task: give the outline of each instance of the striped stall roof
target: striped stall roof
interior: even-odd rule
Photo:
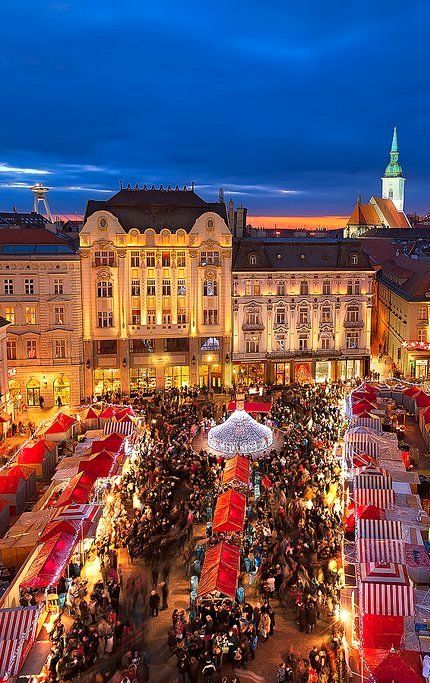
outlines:
[[[366,539],[393,539],[402,540],[405,536],[402,524],[400,521],[373,519],[359,519],[356,521],[358,537]]]
[[[409,585],[411,584],[406,565],[390,562],[368,562],[360,564],[360,570],[361,580],[364,582],[378,582],[404,584]]]
[[[380,539],[359,539],[357,548],[358,554],[358,560],[360,563],[375,562],[391,562],[405,564],[405,545],[403,541],[392,539],[378,540]]]
[[[390,476],[386,475],[381,475],[381,473],[376,474],[359,474],[354,477],[354,484],[357,489],[388,489],[392,488],[392,480]]]
[[[20,607],[0,610],[0,680],[10,680],[10,678],[17,675],[28,647],[34,639],[36,632],[37,624],[39,613],[39,607],[35,606],[33,607]]]
[[[104,426],[104,435],[116,433],[122,434],[126,436],[132,436],[135,426],[135,425],[132,421],[118,422],[113,420],[109,420]]]
[[[413,616],[415,613],[414,588],[409,585],[366,582],[362,584],[361,599],[361,609],[363,614],[371,614],[391,616]]]
[[[378,489],[374,490],[370,489],[355,489],[355,502],[357,506],[368,505],[374,505],[382,509],[393,507],[395,500],[395,492],[391,489]]]

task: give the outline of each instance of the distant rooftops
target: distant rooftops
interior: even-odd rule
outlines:
[[[18,228],[46,228],[47,224],[52,225],[43,215],[34,212],[28,213],[24,213],[15,211],[13,212],[0,212],[0,229],[17,227]]]
[[[66,241],[60,238],[45,228],[4,228],[0,230],[0,255],[9,255],[24,256],[37,255],[74,254],[75,252],[72,246]]]
[[[362,228],[371,227],[404,228],[410,228],[410,224],[407,217],[404,212],[398,210],[391,199],[376,197],[371,197],[369,204],[363,204],[359,199],[346,225]]]
[[[106,200],[88,200],[85,221],[96,211],[106,210],[114,215],[126,231],[135,228],[143,230],[150,228],[160,232],[164,227],[174,231],[182,228],[188,232],[203,213],[210,212],[216,213],[228,224],[227,211],[224,202],[207,202],[203,199],[193,189],[165,188],[154,189],[156,187],[147,188],[133,188],[122,189],[110,198]]]
[[[362,239],[363,248],[369,256],[374,265],[378,267],[378,279],[391,288],[401,293],[404,298],[418,301],[430,299],[430,239],[418,241],[411,240],[401,243],[396,240],[373,238]]]

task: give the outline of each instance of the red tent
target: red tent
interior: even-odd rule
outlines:
[[[213,521],[213,532],[241,532],[243,529],[245,516],[246,498],[244,494],[237,492],[233,490],[229,490],[222,494],[217,499]]]
[[[20,588],[43,589],[56,584],[69,561],[77,542],[75,536],[60,533],[47,541],[43,544],[39,554],[29,569],[24,579],[20,585]]]
[[[351,393],[351,400],[352,404],[354,404],[363,400],[366,400],[370,402],[374,402],[376,396],[372,393],[364,391],[360,391],[356,391]]]
[[[249,457],[237,454],[234,458],[227,460],[222,475],[222,485],[235,484],[239,484],[248,485],[250,480],[251,467]]]
[[[430,423],[430,406],[424,409],[421,414],[421,417],[424,422],[424,424],[426,424]]]
[[[385,648],[388,650],[392,646],[399,647],[404,637],[404,617],[400,616],[387,616],[368,614],[364,614],[362,618],[362,639],[364,648]]]
[[[109,419],[109,420],[113,418],[115,414],[115,410],[114,406],[108,406],[100,413],[99,418],[102,419]]]
[[[120,449],[126,436],[117,433],[113,433],[108,435],[102,439],[93,441],[91,448],[91,453],[97,453],[104,450],[108,451],[112,453],[117,453]]]
[[[88,475],[93,478],[105,477],[109,476],[114,464],[114,458],[112,453],[105,450],[99,452],[92,455],[88,458],[81,460],[78,468],[78,472],[84,472]]]
[[[378,683],[423,683],[424,680],[421,674],[421,657],[419,652],[401,650],[397,651],[389,650],[385,650],[365,649],[363,654],[365,663],[373,678]]]
[[[81,420],[85,421],[90,420],[98,419],[99,418],[99,414],[93,406],[89,406],[89,407],[84,408],[80,414]]]
[[[50,426],[45,430],[44,434],[52,440],[59,441],[65,440],[69,437],[71,428],[76,424],[76,419],[63,413],[59,413],[54,420]]]
[[[206,552],[201,575],[198,586],[198,596],[206,595],[210,593],[217,592],[229,597],[234,598],[236,594],[237,585],[240,568],[240,552],[239,547],[223,542],[211,548]]]
[[[248,401],[244,403],[244,408],[246,412],[251,413],[270,413],[272,406],[271,402],[263,401]],[[228,405],[228,411],[231,412],[236,411],[237,403],[231,400]]]
[[[84,472],[80,472],[71,479],[66,487],[61,494],[54,507],[60,507],[70,505],[74,503],[82,504],[84,503],[88,503],[93,485],[96,477],[91,476]]]
[[[349,515],[346,521],[345,526],[345,531],[349,532],[353,532],[355,528],[355,523],[356,517],[359,519],[376,520],[380,520],[385,518],[385,512],[378,507],[374,505],[368,505],[363,505],[357,506],[356,510]]]
[[[422,391],[420,387],[414,386],[413,386],[403,391],[403,393],[405,396],[412,397],[416,394]]]
[[[27,497],[26,493],[27,489],[26,481],[18,472],[10,470],[5,470],[0,473],[0,500],[6,501],[9,507],[9,511],[11,516],[19,515],[23,510],[27,501]]]
[[[353,463],[354,467],[360,467],[364,466],[368,464],[374,464],[376,460],[369,455],[364,453],[363,454],[355,455],[353,458]]]
[[[8,469],[8,473],[12,478],[19,477],[25,481],[26,485],[26,494],[27,500],[31,500],[35,496],[36,490],[36,474],[35,470],[31,467],[19,464],[16,464]]]
[[[379,391],[379,387],[369,383],[363,383],[359,388],[360,391],[363,391],[371,393],[376,397],[378,395]]]
[[[55,452],[56,444],[40,438],[39,440],[24,448],[18,453],[18,463],[31,466],[35,469],[37,476],[45,479],[49,477],[49,476],[55,468],[56,455]]]
[[[39,542],[45,542],[55,537],[66,535],[72,536],[72,537],[77,535],[79,531],[81,525],[80,521],[75,519],[76,520],[59,520],[48,523],[43,532],[39,538]]]
[[[413,400],[416,404],[417,407],[421,408],[430,406],[430,396],[423,391],[420,391],[420,392],[413,395]]]
[[[376,408],[376,405],[372,403],[366,399],[364,399],[352,405],[352,411],[353,415],[357,415],[364,412],[368,412],[371,411]]]
[[[115,410],[114,417],[116,421],[120,422],[124,422],[131,421],[131,417],[135,417],[135,413],[132,407],[131,406],[127,406],[120,409]]]

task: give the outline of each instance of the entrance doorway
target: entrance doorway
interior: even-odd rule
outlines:
[[[39,406],[40,392],[40,384],[38,380],[31,378],[27,383],[26,387],[27,393],[27,406],[32,407]]]
[[[70,405],[70,382],[69,378],[64,376],[60,376],[54,380],[53,386],[54,392],[54,405],[60,406],[63,405]]]

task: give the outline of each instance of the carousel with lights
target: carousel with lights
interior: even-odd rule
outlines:
[[[237,408],[225,422],[210,429],[208,435],[208,446],[213,450],[222,453],[227,456],[233,456],[236,454],[251,454],[266,450],[273,444],[273,434],[271,429],[255,420],[244,408],[244,395],[242,392],[237,398]]]

